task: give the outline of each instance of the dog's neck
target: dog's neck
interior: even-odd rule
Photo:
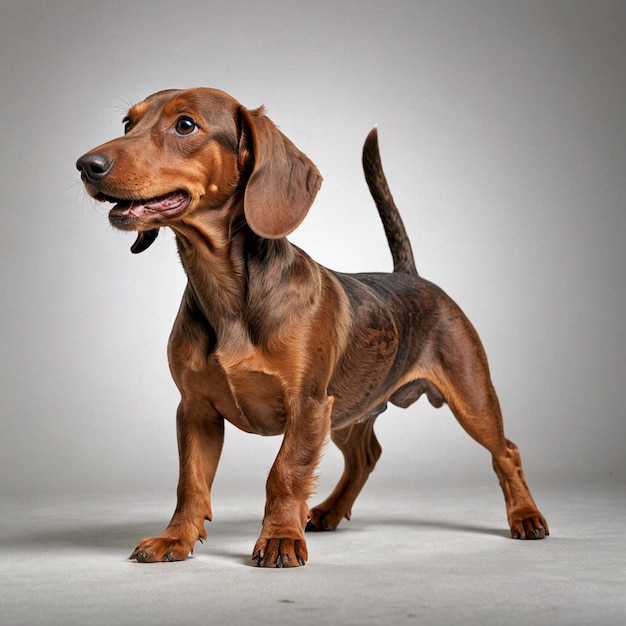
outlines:
[[[174,227],[179,255],[197,304],[210,324],[219,336],[233,326],[249,325],[250,304],[261,300],[255,296],[259,290],[270,293],[274,279],[269,274],[286,265],[294,255],[292,246],[286,239],[274,240],[263,239],[254,234],[245,222],[242,211],[234,211],[230,208],[208,212],[201,212],[185,219]]]

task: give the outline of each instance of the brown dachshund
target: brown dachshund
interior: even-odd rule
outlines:
[[[350,519],[352,506],[382,452],[373,430],[376,418],[391,403],[406,409],[424,393],[436,408],[446,403],[467,433],[489,450],[504,494],[511,533],[514,538],[542,539],[549,530],[526,485],[517,447],[505,438],[498,400],[490,379],[487,361],[479,336],[456,304],[438,287],[418,276],[408,237],[383,175],[375,130],[367,138],[362,157],[366,178],[383,223],[394,262],[394,273],[346,275],[323,268],[285,238],[306,216],[323,179],[312,162],[289,141],[264,114],[263,108],[248,110],[221,90],[199,89],[162,91],[131,108],[125,120],[125,135],[90,151],[76,162],[87,191],[95,200],[115,203],[108,216],[113,227],[139,233],[131,251],[142,252],[154,241],[160,227],[172,228],[188,281],[168,345],[170,369],[181,396],[177,419],[180,466],[177,505],[171,522],[160,536],[142,539],[130,558],[143,562],[185,560],[199,538],[206,539],[205,520],[211,520],[211,488],[223,443],[225,419],[250,434],[283,435],[282,445],[268,477],[264,520],[251,560],[260,567],[302,566],[308,559],[304,530],[334,530],[343,518]],[[316,466],[329,435],[345,457],[345,471],[330,497],[310,510],[307,501],[314,488]]]

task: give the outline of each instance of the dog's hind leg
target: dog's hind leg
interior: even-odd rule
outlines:
[[[352,506],[375,466],[381,454],[382,450],[374,432],[375,419],[382,410],[358,422],[331,432],[331,439],[344,455],[344,469],[343,474],[330,496],[323,502],[309,511],[309,519],[306,531],[322,531],[335,530],[343,518],[350,519]]]
[[[452,323],[448,333],[440,336],[438,348],[439,361],[431,381],[440,391],[444,399],[461,425],[472,438],[482,445],[491,453],[494,470],[498,476],[505,500],[508,520],[512,537],[522,539],[540,539],[549,534],[548,527],[544,518],[536,506],[525,480],[520,454],[516,445],[505,438],[499,401],[491,381],[486,357],[481,343],[475,330],[459,310],[448,318]]]
[[[492,388],[478,402],[473,398],[465,398],[455,395],[449,402],[452,411],[459,422],[469,435],[489,450],[492,455],[493,467],[498,477],[505,499],[508,520],[512,537],[520,539],[540,539],[549,534],[547,523],[536,506],[525,479],[520,454],[516,445],[504,437],[499,405],[495,392]]]

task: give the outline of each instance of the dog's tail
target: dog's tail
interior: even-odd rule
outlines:
[[[410,242],[405,227],[390,191],[383,171],[378,144],[377,128],[375,127],[369,133],[364,144],[362,162],[366,180],[382,221],[383,225],[394,263],[394,272],[418,274],[415,263]]]

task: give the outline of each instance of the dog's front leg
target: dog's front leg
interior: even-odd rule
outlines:
[[[267,480],[267,492],[265,512],[261,534],[254,548],[252,559],[255,565],[261,567],[297,567],[306,563],[308,555],[304,533],[308,517],[308,500],[314,487],[314,476],[330,427],[330,417],[334,398],[330,397],[322,401],[306,401],[290,412],[282,445]]]
[[[181,402],[177,414],[177,426],[180,466],[176,510],[167,528],[158,536],[142,539],[130,558],[141,562],[172,561],[185,560],[192,550],[197,540],[206,538],[204,523],[212,518],[210,492],[221,452],[224,438],[224,421],[211,407],[201,403]]]

